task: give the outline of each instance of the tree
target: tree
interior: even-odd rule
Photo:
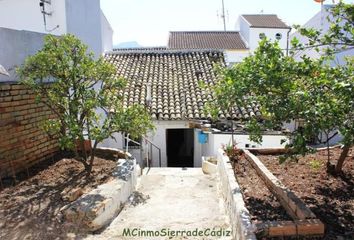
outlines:
[[[328,15],[326,19],[330,24],[329,30],[324,33],[322,29],[306,28],[295,25],[295,27],[299,33],[307,38],[307,42],[301,43],[295,38],[292,42],[293,47],[293,51],[301,50],[310,48],[311,49],[313,48],[322,53],[327,57],[332,57],[336,53],[344,50],[353,49],[354,47],[354,4],[345,4],[342,0],[339,3],[333,6],[328,9]]]
[[[324,132],[327,136],[327,145],[330,132],[337,130],[344,136],[343,141],[344,145],[343,150],[335,168],[336,172],[340,172],[345,158],[354,142],[354,100],[353,89],[354,85],[353,72],[353,57],[348,57],[344,65],[332,67],[330,65],[335,53],[353,48],[354,44],[353,35],[354,10],[353,5],[341,2],[331,9],[328,19],[331,23],[329,30],[325,33],[315,29],[298,28],[299,32],[308,37],[308,42],[302,45],[296,38],[292,42],[292,55],[296,51],[312,48],[321,53],[321,57],[317,59],[311,59],[305,55],[301,56],[301,61],[295,61],[292,56],[285,56],[283,51],[279,47],[277,43],[271,43],[266,39],[260,42],[259,48],[253,54],[231,68],[222,70],[222,80],[213,88],[216,100],[221,99],[222,101],[214,101],[211,105],[215,108],[226,108],[225,100],[229,104],[235,103],[235,98],[242,100],[237,102],[237,106],[246,107],[253,102],[257,102],[261,107],[262,118],[252,117],[246,122],[253,141],[260,142],[262,132],[267,129],[280,129],[284,123],[299,120],[303,125],[290,134],[291,143],[286,146],[291,150],[289,155],[300,154],[305,154],[311,150],[307,143]],[[327,168],[331,168],[328,158]]]
[[[290,56],[285,56],[283,50],[276,44],[265,39],[259,43],[259,47],[253,54],[231,68],[223,68],[223,78],[213,89],[217,99],[237,98],[241,100],[236,103],[240,106],[246,107],[256,101],[260,106],[262,118],[252,117],[246,122],[252,140],[259,142],[263,131],[270,129],[281,129],[284,123],[299,120],[303,122],[302,126],[290,134],[291,143],[287,145],[292,154],[306,154],[310,149],[307,144],[312,138],[322,132],[328,133],[338,128],[347,138],[348,142],[352,141],[353,124],[351,119],[353,98],[352,94],[353,86],[352,66],[348,64],[345,68],[339,67],[334,68],[329,66],[324,59],[311,59],[305,56],[300,61],[296,61]],[[214,102],[215,107],[221,107],[225,105],[217,106]]]
[[[292,40],[293,52],[306,49],[314,49],[322,55],[320,59],[328,62],[334,60],[336,53],[354,49],[354,4],[346,4],[342,1],[328,9],[328,13],[327,20],[330,24],[328,31],[324,32],[320,29],[306,28],[302,28],[299,26],[295,26],[302,36],[306,36],[308,41],[305,43],[300,43],[296,38]],[[344,137],[343,142],[344,146],[335,169],[337,173],[341,171],[344,161],[348,154],[350,148],[354,143],[354,111],[353,88],[354,83],[353,76],[353,56],[348,56],[346,59],[346,64],[336,67],[341,74],[333,77],[338,79],[331,87],[333,92],[337,94],[338,101],[342,104],[339,108],[342,108],[342,114],[341,122],[337,124],[338,129]]]
[[[56,118],[46,120],[43,125],[43,129],[49,134],[58,138],[60,147],[75,152],[75,159],[81,162],[89,175],[92,169],[95,153],[98,144],[108,137],[113,137],[113,133],[120,132],[126,132],[135,137],[145,134],[148,130],[153,128],[150,116],[142,106],[135,106],[123,108],[121,92],[125,85],[125,81],[115,76],[115,68],[102,57],[96,58],[81,41],[72,35],[65,35],[58,37],[49,35],[45,38],[44,47],[34,55],[27,58],[23,66],[18,69],[21,82],[34,91],[37,96],[37,101],[42,101],[55,114]],[[92,142],[92,147],[87,154],[85,147],[85,139]]]

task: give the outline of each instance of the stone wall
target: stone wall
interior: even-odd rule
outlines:
[[[244,202],[241,190],[236,180],[233,169],[230,162],[229,158],[223,154],[223,150],[219,149],[218,154],[218,161],[217,165],[219,178],[219,188],[222,194],[225,201],[226,209],[228,215],[230,219],[230,223],[232,227],[232,231],[233,239],[238,240],[256,240],[256,237],[254,233],[255,227],[251,222],[250,216]]]
[[[58,145],[56,139],[51,139],[41,130],[40,126],[44,119],[55,118],[51,111],[42,103],[36,103],[35,96],[32,91],[28,89],[24,86],[17,83],[0,83],[0,177],[5,177],[26,169],[34,164],[52,156],[58,149]]]

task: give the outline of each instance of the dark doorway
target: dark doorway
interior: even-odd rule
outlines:
[[[166,129],[166,137],[167,159],[167,167],[192,167],[194,166],[193,162],[194,158],[194,129]]]

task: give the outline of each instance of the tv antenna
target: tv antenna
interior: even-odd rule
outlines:
[[[43,14],[43,18],[45,30],[47,32],[51,32],[57,29],[58,27],[59,29],[59,25],[56,26],[52,29],[48,29],[47,26],[47,17],[52,16],[52,12],[50,12],[46,11],[46,7],[45,6],[46,4],[51,5],[51,0],[40,0],[39,3],[39,5],[41,9],[41,13]]]
[[[225,9],[224,0],[222,0],[222,11],[220,16],[218,12],[217,11],[217,16],[221,18],[222,18],[223,21],[224,31],[226,31],[226,18]]]

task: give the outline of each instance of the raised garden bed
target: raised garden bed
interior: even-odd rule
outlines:
[[[352,148],[343,168],[343,173],[335,177],[326,172],[327,150],[322,150],[304,157],[300,157],[298,163],[294,162],[287,162],[283,164],[279,164],[279,156],[265,155],[261,155],[257,156],[265,165],[283,184],[291,189],[310,209],[326,226],[326,231],[323,239],[354,239],[354,177],[354,163],[353,158],[354,150]],[[338,159],[340,152],[339,148],[330,149],[330,156],[332,161]]]
[[[245,202],[248,207],[251,217],[252,222],[256,224],[257,223],[267,221],[280,221],[291,220],[291,217],[287,214],[285,210],[277,199],[269,190],[263,181],[258,175],[256,171],[245,157],[241,157],[241,158],[234,168],[236,178],[241,188]]]
[[[113,175],[117,168],[117,156],[108,151],[102,151],[95,159],[91,176],[87,178],[82,164],[69,157],[56,156],[56,158],[45,161],[32,167],[28,172],[17,175],[18,182],[14,187],[11,179],[3,180],[3,188],[0,192],[0,239],[69,239],[71,233],[81,233],[76,225],[65,223],[59,213],[61,208],[69,203],[74,199],[69,199],[67,193],[73,192],[77,194],[76,198],[84,192],[88,192],[96,187],[113,179]]]
[[[263,164],[258,158],[245,149],[244,154],[237,162],[234,166],[235,175],[240,186],[245,202],[246,206],[250,213],[252,222],[256,227],[256,234],[259,239],[271,239],[276,237],[283,239],[291,239],[295,237],[303,239],[317,239],[323,235],[324,231],[324,225],[300,198],[278,180]]]

